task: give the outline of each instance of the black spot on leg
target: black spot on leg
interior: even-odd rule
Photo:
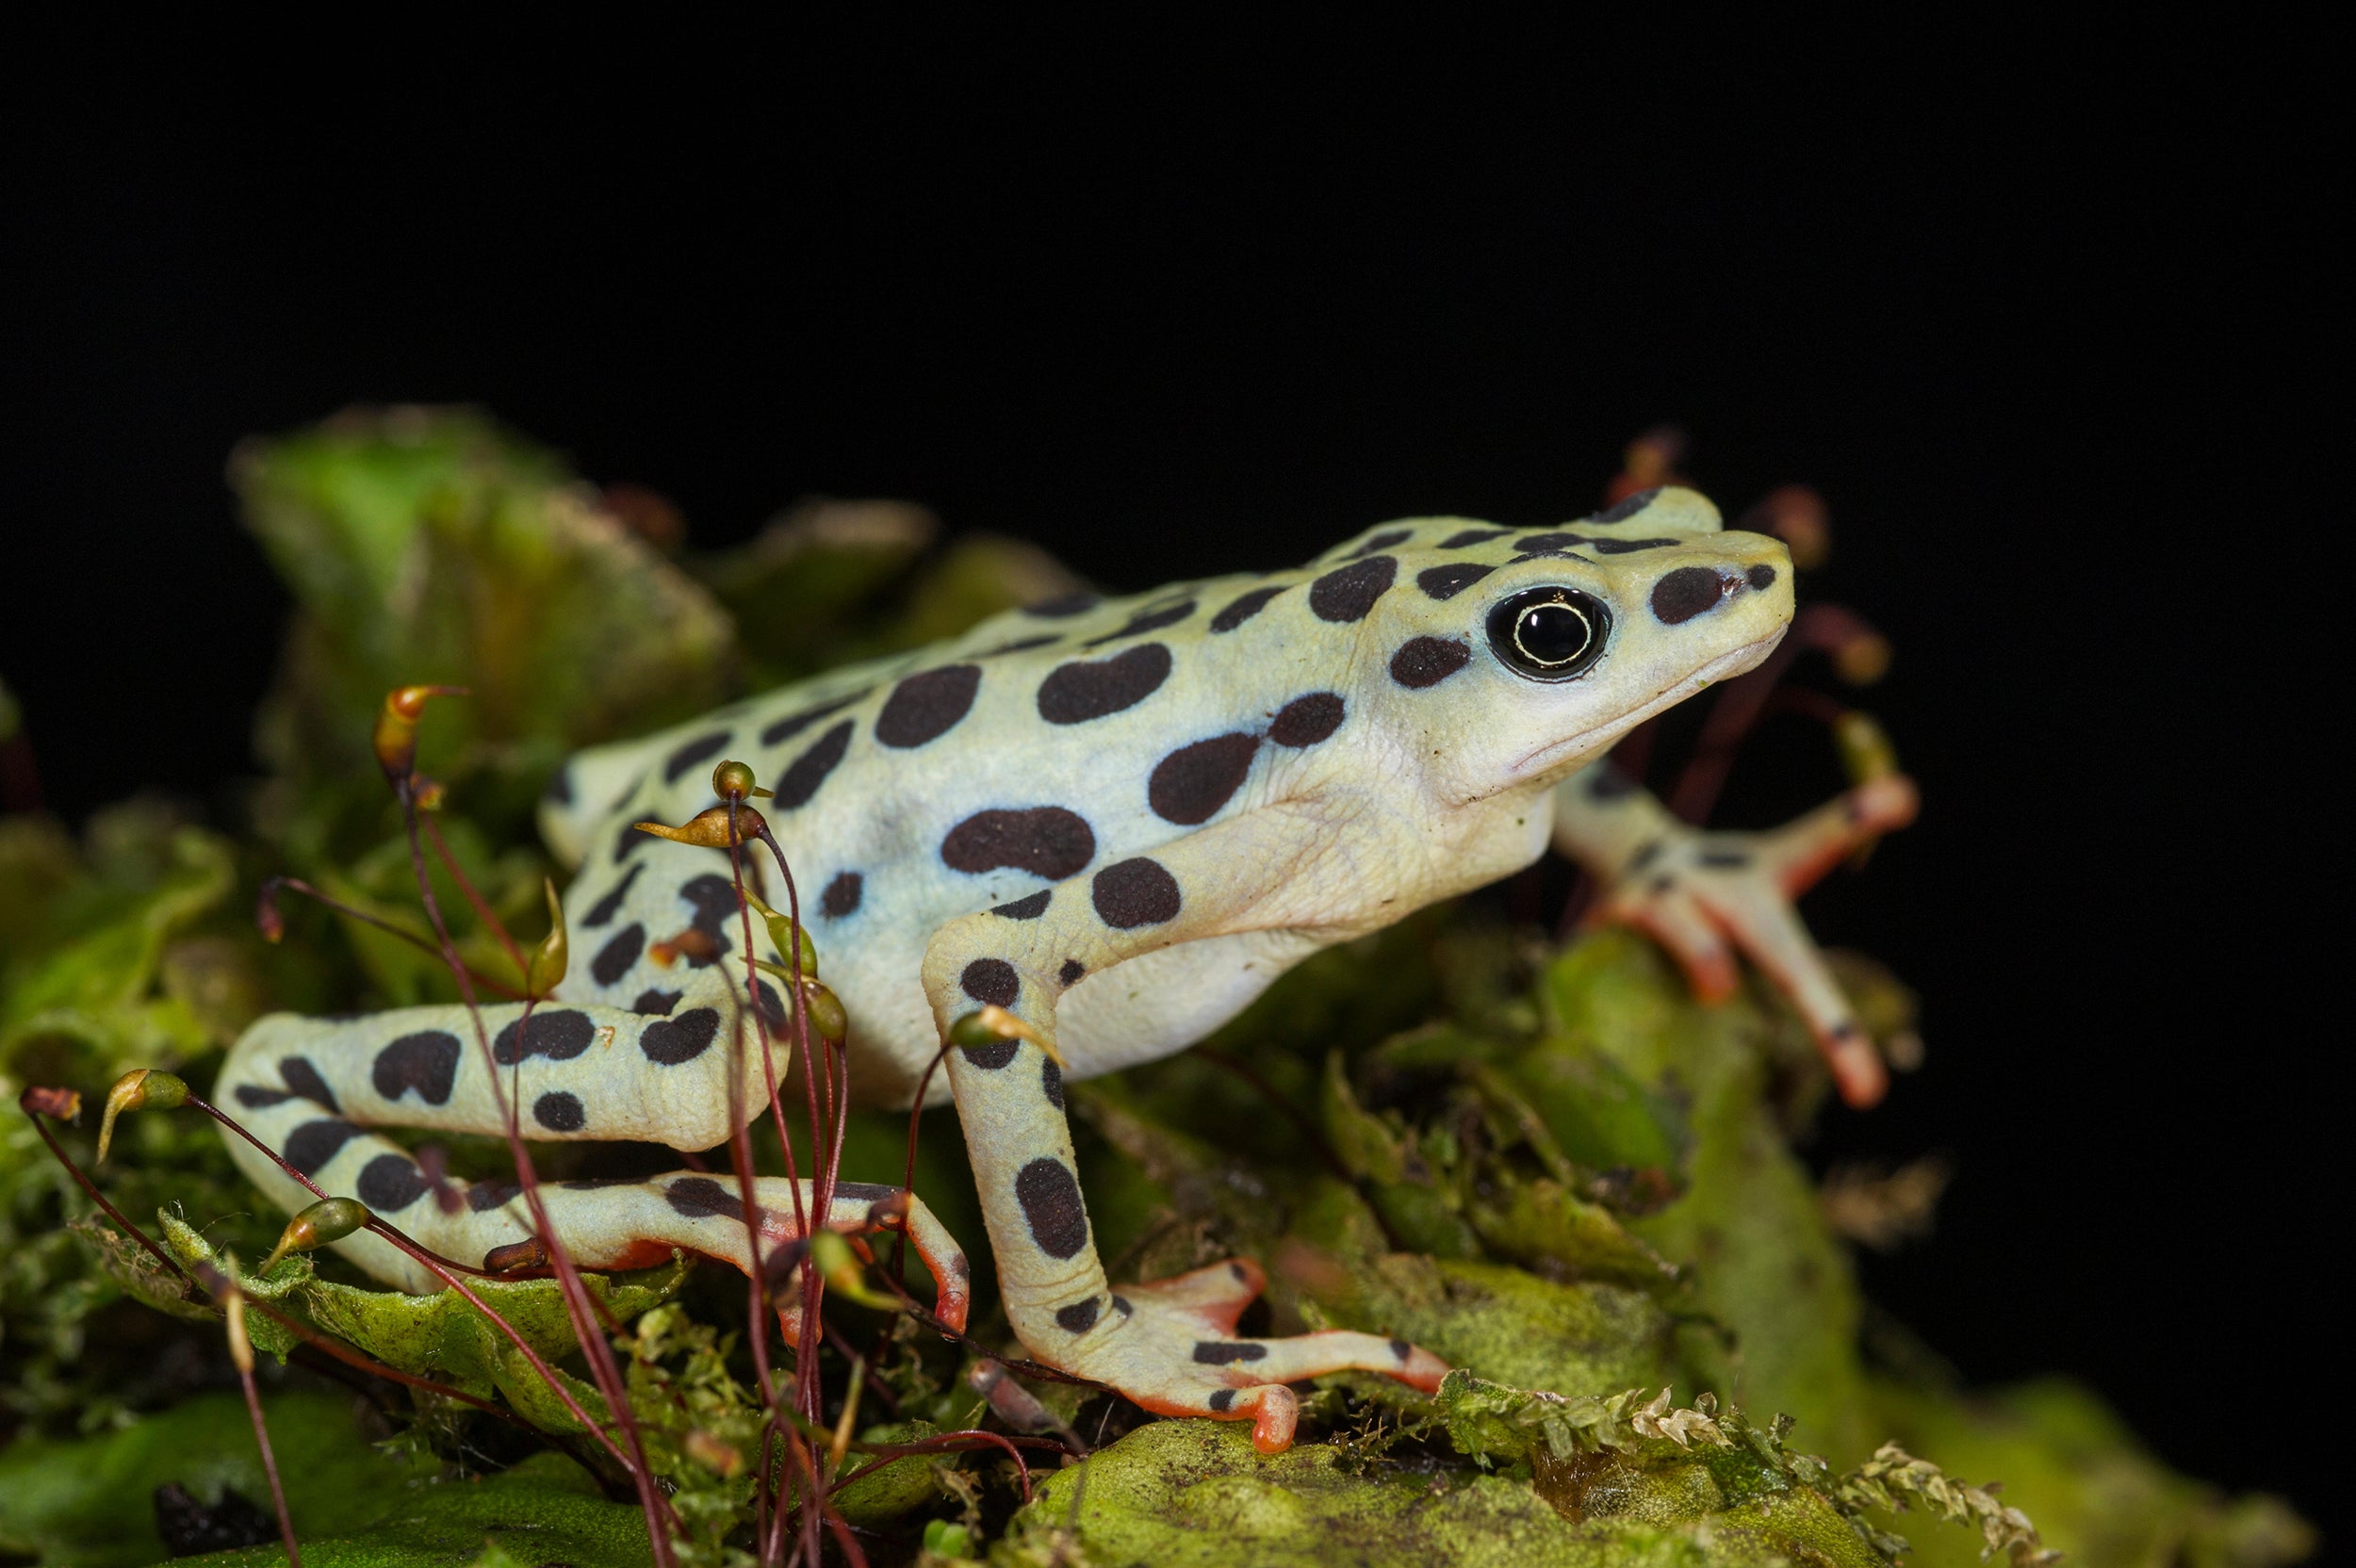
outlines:
[[[430,1191],[433,1184],[406,1155],[386,1152],[369,1161],[362,1169],[353,1188],[361,1202],[378,1214],[394,1214],[412,1205]]]
[[[832,1196],[839,1200],[875,1202],[897,1198],[904,1189],[888,1184],[838,1181],[832,1188]]]
[[[1247,1272],[1239,1262],[1231,1261],[1227,1266],[1228,1271],[1233,1279],[1239,1284],[1247,1282],[1249,1278]]]
[[[1773,564],[1759,564],[1752,566],[1745,572],[1745,580],[1753,591],[1764,591],[1772,586],[1777,579],[1777,570]]]
[[[717,960],[719,950],[730,945],[739,925],[740,906],[732,880],[714,874],[704,874],[691,879],[679,889],[679,897],[694,908],[690,925],[712,939],[713,947],[710,953],[685,955],[692,968],[703,968]]]
[[[1302,748],[1321,743],[1337,729],[1348,713],[1344,698],[1335,693],[1318,691],[1292,700],[1278,712],[1268,732],[1270,742],[1290,748]]]
[[[1109,632],[1082,644],[1082,647],[1094,647],[1111,642],[1163,629],[1186,620],[1193,614],[1197,607],[1193,599],[1187,598],[1174,604],[1140,611],[1121,627]]]
[[[663,774],[666,782],[675,782],[702,761],[717,754],[725,748],[731,738],[731,731],[722,730],[696,737],[676,749],[665,760]]]
[[[1060,1308],[1054,1314],[1058,1328],[1075,1335],[1085,1333],[1096,1325],[1102,1306],[1096,1298],[1092,1297],[1086,1300]]]
[[[1013,1187],[1034,1242],[1044,1251],[1058,1260],[1073,1258],[1088,1245],[1088,1226],[1077,1180],[1067,1167],[1049,1157],[1031,1159],[1017,1174]]]
[[[965,1059],[974,1067],[988,1070],[999,1070],[1009,1065],[1019,1053],[1022,1042],[1017,1038],[997,1038],[982,1044],[959,1047]]]
[[[1209,623],[1209,630],[1214,633],[1224,633],[1234,630],[1257,614],[1270,602],[1286,591],[1284,585],[1253,588],[1231,601],[1214,615]]]
[[[414,1088],[426,1104],[445,1105],[450,1098],[461,1057],[461,1045],[454,1034],[430,1029],[403,1036],[383,1048],[375,1056],[371,1071],[372,1087],[384,1101],[398,1101]]]
[[[1641,873],[1653,864],[1662,852],[1664,845],[1661,841],[1656,840],[1645,842],[1634,854],[1624,870],[1624,874]]]
[[[732,1192],[709,1176],[691,1176],[673,1181],[664,1189],[665,1199],[676,1213],[692,1219],[729,1216],[741,1218],[744,1210],[741,1194]]]
[[[684,994],[680,991],[657,988],[650,988],[641,992],[630,1004],[630,1011],[641,1015],[667,1016]]]
[[[1417,585],[1427,596],[1436,601],[1446,601],[1492,573],[1493,567],[1474,563],[1460,563],[1429,567],[1416,575]]]
[[[1133,1315],[1134,1307],[1128,1299],[1117,1293],[1110,1297],[1112,1307],[1125,1318]]]
[[[533,1117],[540,1126],[553,1132],[571,1133],[581,1131],[586,1124],[585,1109],[578,1097],[568,1092],[553,1091],[540,1096],[533,1105]]]
[[[1436,548],[1447,549],[1464,548],[1489,543],[1505,536],[1508,531],[1490,529],[1473,529],[1461,531],[1440,542]]]
[[[778,810],[793,809],[807,804],[845,756],[856,724],[847,718],[831,727],[781,773],[775,785],[772,806]]]
[[[613,858],[616,865],[625,861],[646,842],[650,836],[637,829],[633,822],[623,824],[617,834]]]
[[[295,1055],[282,1058],[278,1064],[282,1084],[292,1093],[320,1105],[332,1113],[340,1113],[340,1107],[335,1097],[317,1069],[306,1056]]]
[[[1039,714],[1052,724],[1072,725],[1091,721],[1131,708],[1157,691],[1171,672],[1173,660],[1167,645],[1148,642],[1104,660],[1068,662],[1057,666],[1042,680],[1035,698]]]
[[[1061,1070],[1052,1057],[1047,1057],[1042,1052],[1042,1090],[1048,1101],[1059,1111],[1063,1110],[1065,1105],[1063,1078]]]
[[[1028,921],[1038,919],[1046,912],[1052,901],[1054,890],[1042,890],[1028,896],[994,906],[989,912],[1002,918],[1018,921]]]
[[[1394,1338],[1388,1342],[1390,1349],[1395,1359],[1403,1364],[1411,1358],[1413,1346],[1408,1341]]]
[[[1205,1341],[1196,1343],[1191,1357],[1196,1364],[1220,1365],[1265,1359],[1268,1348],[1261,1343]]]
[[[943,840],[941,858],[954,870],[976,874],[1000,868],[1021,869],[1051,880],[1062,880],[1079,873],[1094,857],[1096,845],[1092,829],[1080,815],[1057,806],[1018,810],[997,809],[982,811],[957,824]]]
[[[1636,793],[1639,787],[1636,781],[1614,766],[1606,763],[1598,766],[1591,773],[1586,782],[1585,790],[1590,799],[1601,803],[1615,802]]]
[[[1148,801],[1156,814],[1174,825],[1192,825],[1205,822],[1229,801],[1244,782],[1260,743],[1255,735],[1238,732],[1197,742],[1170,753],[1154,767],[1149,781]]]
[[[818,721],[857,704],[868,695],[868,688],[848,696],[790,714],[774,722],[761,731],[760,738],[763,744],[775,745],[800,733]]]
[[[1591,521],[1601,524],[1613,524],[1628,519],[1646,509],[1661,493],[1661,487],[1657,486],[1634,493],[1592,516]]]
[[[1061,966],[1058,972],[1059,984],[1067,988],[1074,984],[1087,973],[1086,967],[1075,959],[1068,959]]]
[[[1664,624],[1678,625],[1717,607],[1733,579],[1722,579],[1715,569],[1698,566],[1683,566],[1668,572],[1655,584],[1650,595],[1650,606],[1657,618]]]
[[[676,1018],[664,1019],[646,1025],[640,1035],[639,1047],[648,1059],[660,1065],[680,1065],[700,1055],[713,1041],[720,1018],[715,1008],[698,1007]]]
[[[466,1194],[466,1205],[471,1212],[480,1213],[500,1208],[519,1196],[521,1189],[517,1183],[506,1181],[485,1181],[472,1184]]]
[[[961,973],[960,984],[967,995],[976,1001],[1012,1009],[1019,997],[1019,977],[1013,966],[1004,959],[985,957],[970,961]]]
[[[643,923],[634,922],[617,933],[604,944],[591,961],[591,974],[600,987],[610,987],[621,980],[639,960],[645,945],[646,930]]]
[[[1333,624],[1350,624],[1364,618],[1395,581],[1398,563],[1393,557],[1377,555],[1324,574],[1309,586],[1309,607],[1321,619]]]
[[[332,1161],[349,1140],[359,1134],[360,1128],[339,1119],[323,1119],[303,1123],[290,1134],[281,1152],[289,1165],[305,1176],[313,1176]]]
[[[277,1106],[298,1097],[285,1091],[254,1085],[240,1085],[236,1091],[236,1098],[239,1103],[251,1109],[260,1109]]]
[[[1463,668],[1470,660],[1470,647],[1461,640],[1418,636],[1402,645],[1390,662],[1389,671],[1396,683],[1415,690],[1434,686]]]
[[[543,1055],[557,1061],[572,1060],[584,1053],[595,1039],[597,1027],[586,1014],[566,1007],[533,1011],[528,1021],[520,1016],[499,1030],[493,1042],[493,1059],[499,1066],[512,1066],[531,1055]]]
[[[756,1003],[761,1015],[766,1020],[774,1037],[781,1037],[787,1028],[789,1019],[781,995],[765,980],[759,980],[755,984]]]
[[[1751,856],[1746,852],[1736,849],[1709,849],[1701,852],[1696,858],[1701,866],[1716,869],[1737,869],[1748,866],[1751,862]]]
[[[1139,856],[1104,868],[1092,879],[1091,897],[1098,915],[1107,925],[1122,930],[1165,923],[1176,917],[1182,906],[1181,891],[1175,878],[1157,860]]]
[[[826,919],[840,919],[848,917],[859,909],[863,893],[863,874],[855,871],[839,873],[826,886],[820,898],[820,913]]]
[[[1222,1388],[1212,1391],[1207,1397],[1206,1403],[1210,1410],[1217,1413],[1224,1413],[1232,1409],[1236,1396],[1236,1390]]]
[[[966,716],[974,702],[982,674],[979,665],[957,664],[918,673],[901,680],[887,699],[875,721],[875,738],[887,746],[903,749],[922,746],[951,729]]]
[[[615,885],[600,897],[582,919],[581,924],[586,927],[600,927],[609,923],[619,910],[644,866],[633,865]]]

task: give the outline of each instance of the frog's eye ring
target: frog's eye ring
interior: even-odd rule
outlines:
[[[1603,602],[1576,588],[1550,585],[1523,590],[1499,602],[1488,615],[1487,631],[1492,649],[1508,667],[1527,678],[1545,681],[1565,681],[1584,674],[1601,656],[1609,641],[1611,615]]]

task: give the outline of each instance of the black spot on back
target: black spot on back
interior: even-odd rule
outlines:
[[[1567,531],[1552,531],[1526,536],[1516,542],[1515,549],[1526,554],[1546,553],[1550,554],[1595,543],[1583,535]]]
[[[1178,884],[1167,869],[1152,858],[1139,857],[1115,863],[1097,873],[1091,883],[1092,901],[1100,918],[1108,925],[1121,930],[1169,922],[1179,913],[1183,903]]]
[[[855,871],[847,871],[839,874],[828,882],[820,898],[820,913],[827,919],[842,919],[855,913],[859,907],[863,892],[863,874]]]
[[[1012,1008],[1018,1000],[1020,985],[1017,972],[1009,962],[994,957],[985,957],[972,960],[961,972],[960,984],[966,994],[977,1002],[995,1004],[1003,1008]]]
[[[599,898],[583,918],[581,923],[587,927],[601,927],[612,920],[621,906],[644,867],[633,865],[611,890]]]
[[[1074,984],[1087,973],[1086,967],[1075,959],[1067,959],[1060,967],[1058,972],[1058,981],[1067,988]]]
[[[482,1213],[501,1207],[520,1195],[521,1189],[519,1184],[510,1181],[485,1181],[471,1184],[466,1196],[466,1205],[471,1212]]]
[[[372,1087],[386,1102],[398,1101],[414,1088],[427,1104],[445,1105],[450,1098],[460,1060],[462,1045],[454,1035],[437,1029],[403,1035],[382,1049],[374,1058],[371,1072]]]
[[[876,718],[875,731],[877,740],[885,745],[904,749],[924,745],[949,730],[966,716],[974,702],[982,674],[978,664],[954,664],[908,676],[896,685]]]
[[[1492,529],[1472,529],[1458,532],[1440,542],[1436,548],[1447,549],[1465,548],[1492,542],[1504,536],[1510,531]]]
[[[1494,567],[1470,562],[1429,567],[1417,574],[1416,584],[1428,596],[1436,601],[1446,601],[1492,573]]]
[[[1091,1297],[1086,1300],[1057,1309],[1055,1315],[1056,1325],[1066,1331],[1076,1335],[1084,1333],[1094,1327],[1102,1308],[1097,1298]]]
[[[1054,645],[1063,639],[1057,634],[1045,634],[1017,640],[985,650],[975,657],[988,658],[1025,651]]]
[[[692,927],[712,938],[717,946],[726,947],[740,931],[730,929],[740,926],[740,908],[734,885],[729,878],[713,874],[704,874],[693,878],[679,887],[679,897],[693,906]],[[717,954],[700,955],[687,954],[691,967],[702,968],[716,960]]]
[[[1287,590],[1284,585],[1255,588],[1243,594],[1218,612],[1209,622],[1209,629],[1215,633],[1224,633],[1233,630],[1253,617],[1270,602]]]
[[[323,1119],[303,1123],[290,1134],[281,1152],[288,1164],[305,1176],[313,1176],[332,1161],[349,1140],[360,1133],[360,1128],[338,1119]]]
[[[1679,539],[1663,537],[1631,540],[1601,539],[1591,541],[1592,547],[1600,555],[1620,555],[1658,548],[1674,547],[1681,543]]]
[[[1661,487],[1654,487],[1634,493],[1611,506],[1594,514],[1591,520],[1602,524],[1612,524],[1626,520],[1645,510],[1660,494]]]
[[[1091,721],[1132,707],[1155,692],[1171,672],[1172,659],[1167,645],[1149,642],[1101,661],[1069,662],[1058,666],[1041,681],[1036,699],[1039,714],[1052,724],[1070,725]]]
[[[1023,608],[1023,613],[1038,618],[1067,618],[1087,612],[1102,601],[1099,596],[1085,592],[1074,592]]]
[[[540,1126],[550,1131],[569,1133],[581,1131],[586,1123],[585,1110],[580,1099],[569,1092],[552,1091],[539,1096],[533,1106],[533,1117]]]
[[[644,949],[646,931],[642,923],[633,922],[611,938],[591,960],[591,974],[598,985],[608,987],[615,984],[636,964]]]
[[[613,858],[618,864],[626,860],[647,841],[650,836],[637,829],[633,822],[623,825],[617,835]]]
[[[700,762],[717,754],[726,747],[731,736],[731,731],[722,730],[700,736],[686,743],[674,751],[665,760],[663,774],[666,782],[675,782]]]
[[[1717,607],[1723,597],[1726,583],[1733,580],[1722,580],[1715,569],[1699,566],[1685,566],[1670,571],[1656,583],[1650,594],[1650,606],[1655,616],[1664,624],[1680,624]]]
[[[335,1097],[319,1072],[306,1056],[294,1055],[282,1058],[278,1065],[282,1083],[292,1093],[320,1105],[331,1112],[339,1113],[340,1108]]]
[[[277,1106],[298,1097],[285,1091],[254,1085],[240,1085],[236,1091],[236,1098],[240,1104],[252,1109],[260,1109]]]
[[[640,993],[630,1005],[630,1011],[642,1015],[667,1016],[683,995],[681,991],[658,988],[649,988]]]
[[[647,1024],[640,1035],[640,1049],[648,1059],[662,1065],[680,1065],[698,1056],[712,1044],[720,1018],[716,1009],[700,1006],[676,1018],[668,1018]]]
[[[1079,1186],[1071,1170],[1055,1159],[1040,1156],[1027,1163],[1017,1174],[1013,1187],[1034,1242],[1050,1256],[1059,1259],[1074,1258],[1088,1244],[1088,1228]]]
[[[1163,629],[1186,620],[1193,614],[1197,607],[1194,599],[1188,598],[1173,604],[1139,612],[1116,629],[1082,644],[1083,647],[1090,647]]]
[[[990,912],[1003,918],[1019,921],[1034,920],[1043,915],[1049,906],[1053,896],[1053,890],[1042,890],[1028,896],[994,906]]]
[[[353,1190],[363,1204],[379,1214],[394,1214],[415,1203],[431,1190],[432,1183],[406,1155],[386,1152],[372,1159],[361,1170]]]
[[[1154,768],[1149,780],[1148,800],[1154,812],[1165,820],[1184,826],[1204,823],[1230,800],[1244,782],[1259,745],[1258,737],[1239,731],[1197,742],[1168,754]]]
[[[878,1202],[897,1198],[903,1189],[895,1186],[868,1183],[839,1181],[832,1186],[832,1196],[837,1199],[855,1201]]]
[[[808,803],[845,756],[856,724],[847,718],[831,727],[781,773],[773,788],[775,808],[794,809]],[[941,727],[943,730],[962,715],[962,710]],[[919,744],[918,741],[893,743]],[[878,732],[880,736],[882,720],[878,719]]]
[[[1333,692],[1317,692],[1295,699],[1279,711],[1269,728],[1268,739],[1275,743],[1291,748],[1302,748],[1321,743],[1338,728],[1347,713],[1345,699]]]
[[[1411,537],[1413,531],[1409,529],[1384,530],[1373,535],[1364,543],[1342,558],[1347,561],[1361,559],[1396,547]]]
[[[1350,624],[1364,618],[1395,580],[1398,562],[1390,556],[1372,556],[1324,574],[1312,583],[1309,590],[1310,608],[1321,619],[1333,624]]]
[[[1469,662],[1471,650],[1464,642],[1419,635],[1401,645],[1390,662],[1390,674],[1397,683],[1415,690],[1432,687],[1463,668]]]
[[[535,1009],[527,1021],[521,1015],[499,1030],[493,1042],[493,1057],[498,1066],[512,1066],[531,1056],[541,1055],[556,1061],[571,1060],[582,1054],[594,1041],[597,1027],[586,1014],[570,1008]]]
[[[1065,1102],[1062,1071],[1053,1058],[1042,1054],[1041,1087],[1046,1099],[1059,1111],[1063,1109]]]
[[[760,740],[764,745],[776,745],[800,733],[817,721],[855,705],[864,699],[870,689],[862,689],[858,693],[790,714],[772,723],[760,732]]]
[[[1772,586],[1777,579],[1776,567],[1767,564],[1759,564],[1752,566],[1745,572],[1745,580],[1754,591],[1763,591]]]
[[[665,1199],[674,1211],[686,1217],[697,1219],[726,1216],[741,1218],[744,1210],[741,1193],[732,1192],[709,1176],[691,1176],[673,1181],[664,1189]]]
[[[1020,869],[1055,881],[1074,875],[1093,858],[1096,847],[1093,832],[1084,818],[1057,806],[1017,810],[996,809],[982,811],[957,825],[942,841],[941,859],[954,870],[975,874],[1001,868]]]

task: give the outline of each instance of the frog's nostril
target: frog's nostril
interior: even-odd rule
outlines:
[[[1746,574],[1746,580],[1754,591],[1763,591],[1773,585],[1777,576],[1776,567],[1763,563],[1750,566]]]

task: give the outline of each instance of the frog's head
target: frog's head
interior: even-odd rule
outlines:
[[[1507,530],[1460,519],[1425,519],[1377,530],[1332,553],[1338,569],[1385,551],[1397,560],[1398,591],[1383,593],[1367,616],[1370,648],[1388,663],[1369,680],[1383,731],[1420,763],[1434,793],[1457,804],[1557,780],[1607,748],[1636,725],[1712,683],[1752,669],[1777,644],[1793,615],[1792,565],[1784,545],[1761,534],[1725,531],[1715,506],[1692,490],[1666,488],[1633,497],[1595,516],[1558,528]]]

